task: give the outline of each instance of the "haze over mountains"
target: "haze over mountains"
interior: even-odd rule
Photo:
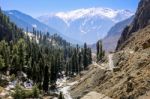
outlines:
[[[90,8],[86,9],[79,9],[71,11],[65,12],[60,12],[47,15],[44,15],[37,18],[39,20],[49,26],[59,31],[60,29],[62,33],[69,37],[72,37],[77,40],[82,42],[86,42],[90,44],[94,43],[98,40],[105,37],[110,28],[116,23],[128,18],[134,14],[134,13],[128,10],[115,10],[108,8]]]

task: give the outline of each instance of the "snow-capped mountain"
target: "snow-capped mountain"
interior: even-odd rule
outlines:
[[[60,31],[69,37],[73,37],[75,39],[83,42],[92,43],[96,42],[99,39],[104,38],[111,27],[116,23],[128,18],[134,14],[134,13],[128,10],[115,10],[108,8],[91,8],[87,9],[79,9],[72,11],[64,12],[60,12],[47,15],[44,15],[37,18],[40,21],[46,24],[51,27]]]
[[[79,9],[74,11],[66,12],[60,12],[55,14],[56,16],[62,19],[66,22],[73,21],[77,19],[86,17],[87,16],[91,17],[96,15],[103,18],[104,17],[110,18],[111,19],[115,22],[117,22],[125,18],[126,17],[127,19],[127,17],[132,15],[132,13],[130,11],[126,10],[115,10],[108,8],[90,8],[88,9]]]

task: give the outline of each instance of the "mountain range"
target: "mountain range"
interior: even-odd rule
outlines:
[[[55,29],[62,32],[65,35],[69,37],[73,37],[74,39],[82,42],[86,42],[89,44],[95,43],[97,40],[102,39],[107,35],[107,33],[110,29],[113,26],[118,22],[122,21],[132,16],[134,13],[128,10],[115,10],[108,8],[90,8],[86,9],[79,9],[71,11],[65,12],[52,13],[50,14],[41,16],[37,18],[38,20]]]
[[[60,12],[47,15],[44,15],[37,18],[33,18],[33,17],[22,12],[16,10],[4,11],[4,12],[8,17],[9,15],[10,20],[16,24],[21,28],[22,28],[26,31],[27,27],[29,31],[32,31],[33,27],[43,32],[50,32],[50,34],[58,33],[56,34],[58,34],[68,41],[72,43],[79,43],[80,45],[84,43],[82,42],[87,42],[88,44],[92,44],[96,42],[97,40],[106,38],[109,33],[110,35],[109,31],[113,26],[119,22],[124,20],[132,16],[134,13],[128,10],[115,10],[108,8],[90,8],[86,9],[81,9],[65,12]],[[115,27],[118,28],[120,27]]]

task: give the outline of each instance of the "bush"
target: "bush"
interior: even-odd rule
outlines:
[[[34,98],[38,98],[40,93],[39,89],[38,88],[36,84],[34,87],[33,85],[32,91],[32,95]]]
[[[5,79],[1,79],[0,77],[0,86],[5,87],[8,85],[8,81]]]
[[[32,90],[25,90],[25,98],[31,98],[33,95]]]
[[[15,91],[12,95],[14,99],[18,99],[31,98],[38,98],[40,93],[40,92],[37,86],[35,86],[37,85],[33,86],[32,90],[25,90],[22,88],[21,87],[21,86],[17,84],[15,88]]]
[[[0,93],[3,91],[3,87],[0,86]]]
[[[24,99],[25,97],[25,92],[18,83],[15,88],[15,93],[14,91],[13,98],[16,99]]]
[[[16,79],[15,74],[13,74],[10,76],[10,80],[13,81]]]

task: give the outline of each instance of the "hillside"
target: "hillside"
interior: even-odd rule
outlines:
[[[135,35],[130,38],[129,39],[123,49],[120,51],[113,53],[113,63],[115,67],[113,71],[109,69],[110,65],[106,62],[98,65],[91,65],[89,70],[82,75],[78,80],[79,83],[75,85],[72,88],[71,92],[73,97],[77,98],[78,97],[82,97],[87,94],[94,91],[98,93],[103,98],[97,98],[100,99],[104,99],[107,97],[109,97],[113,99],[148,99],[150,98],[147,94],[150,90],[149,82],[150,78],[149,68],[150,64],[149,65],[150,59],[150,26],[145,27],[147,28],[142,29],[135,33]]]
[[[138,30],[142,29],[148,25],[149,25],[150,13],[149,15],[150,11],[150,1],[148,0],[141,0],[138,7],[137,11],[135,15],[135,17],[131,25],[126,27],[123,31],[123,32],[120,39],[119,38],[118,44],[116,49],[118,50],[122,49],[123,46],[125,41],[131,36],[132,36],[133,33],[138,33],[135,31],[139,31]]]
[[[2,11],[0,8],[0,40],[4,40],[9,41],[13,40],[16,41],[14,40],[18,38],[16,36],[20,37],[23,36],[23,33],[21,29],[17,28],[17,26],[13,23],[12,23],[8,17],[2,13]]]
[[[58,31],[42,23],[30,16],[19,11],[15,10],[12,10],[8,11],[4,11],[4,15],[5,14],[9,17],[12,22],[13,22],[18,26],[23,29],[25,30],[23,31],[26,31],[28,27],[28,31],[30,31],[30,33],[33,29],[34,28],[38,30],[39,31],[52,33],[50,34],[60,33]]]

